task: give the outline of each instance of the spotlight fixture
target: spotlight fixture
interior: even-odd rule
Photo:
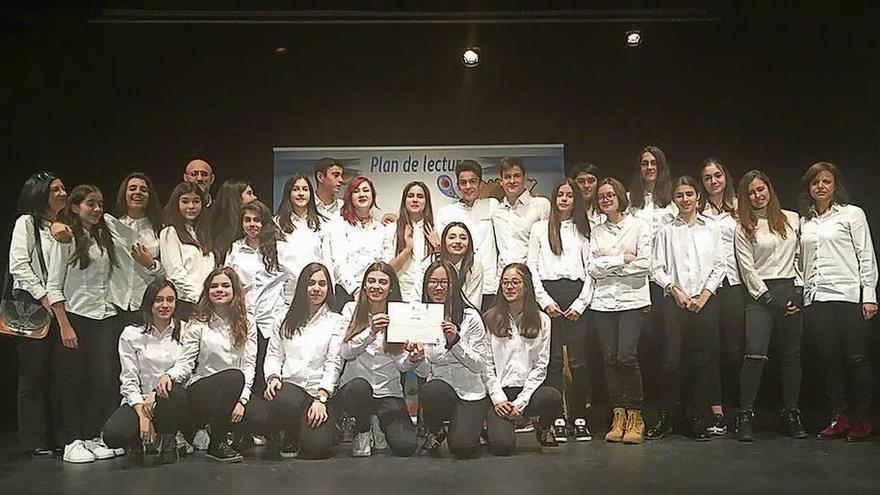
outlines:
[[[475,67],[479,64],[480,58],[480,47],[469,47],[463,52],[462,59],[463,62],[466,67]]]
[[[288,48],[284,46],[281,46],[277,47],[273,50],[275,54],[276,55],[280,57],[286,55],[288,51]]]
[[[642,36],[640,31],[626,31],[626,42],[627,46],[632,47],[636,47],[642,44]]]

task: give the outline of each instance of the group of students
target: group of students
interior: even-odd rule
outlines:
[[[754,405],[772,333],[778,348],[785,433],[796,438],[807,438],[799,416],[802,328],[816,342],[832,416],[819,438],[869,439],[873,430],[867,418],[873,383],[866,321],[876,314],[877,265],[865,212],[850,203],[839,169],[827,162],[811,165],[800,182],[799,214],[782,209],[769,177],[757,169],[744,174],[735,192],[731,176],[718,160],[705,160],[696,176],[672,179],[663,151],[653,145],[642,150],[629,189],[591,164],[578,164],[555,186],[549,200],[527,191],[524,161],[508,157],[500,163],[501,198],[486,197],[480,163],[464,159],[455,169],[460,200],[433,211],[430,188],[417,180],[403,187],[398,215],[377,216],[375,184],[365,176],[344,179],[344,164],[328,157],[315,163],[315,185],[303,174],[288,179],[275,216],[244,181],[226,181],[212,199],[213,169],[204,159],[192,160],[163,210],[149,177],[133,172],[121,183],[113,215],[105,213],[100,189],[82,184],[67,194],[62,179],[46,171],[33,175],[23,186],[9,256],[14,287],[27,291],[56,316],[46,339],[19,339],[19,436],[22,448],[36,455],[50,454],[55,441],[63,445],[63,460],[78,463],[111,458],[133,448],[171,463],[194,445],[218,461],[238,461],[255,440],[268,438],[282,457],[325,458],[332,455],[338,427],[354,417],[353,456],[366,456],[385,445],[397,456],[437,450],[445,440],[456,458],[474,457],[483,443],[497,456],[515,452],[515,427],[532,417],[541,446],[592,439],[586,420],[592,401],[587,332],[597,334],[613,418],[605,441],[635,444],[671,433],[678,404],[684,402],[696,441],[727,433],[721,389],[738,390],[737,439],[754,441]],[[443,343],[388,342],[388,302],[419,302],[443,304]],[[643,390],[638,348],[642,334],[652,328],[660,343],[659,415],[647,428],[642,415]],[[405,374],[417,374],[421,440],[404,399]]]

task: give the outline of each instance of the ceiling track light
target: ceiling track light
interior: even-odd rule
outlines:
[[[463,52],[462,57],[462,61],[465,66],[470,68],[477,67],[480,61],[480,47],[469,47]]]
[[[640,31],[636,30],[626,31],[626,43],[628,47],[639,47],[642,43],[642,35]]]

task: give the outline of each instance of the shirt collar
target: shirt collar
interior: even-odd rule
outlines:
[[[167,326],[163,330],[159,331],[157,327],[152,323],[150,323],[147,330],[152,333],[160,335],[165,335],[166,333],[170,333],[173,329],[175,325],[175,320],[172,318]]]
[[[509,208],[513,208],[519,205],[526,205],[530,202],[531,198],[530,192],[528,190],[524,190],[522,194],[518,196],[513,205],[509,204],[506,194],[503,199],[503,204]]]
[[[706,217],[702,214],[698,213],[695,216],[695,224],[705,225],[706,221]],[[677,225],[687,225],[687,222],[682,218],[680,214],[675,217],[673,222]]]

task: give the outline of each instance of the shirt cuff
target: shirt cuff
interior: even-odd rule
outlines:
[[[862,303],[872,303],[877,304],[877,294],[875,288],[871,287],[862,287]]]

